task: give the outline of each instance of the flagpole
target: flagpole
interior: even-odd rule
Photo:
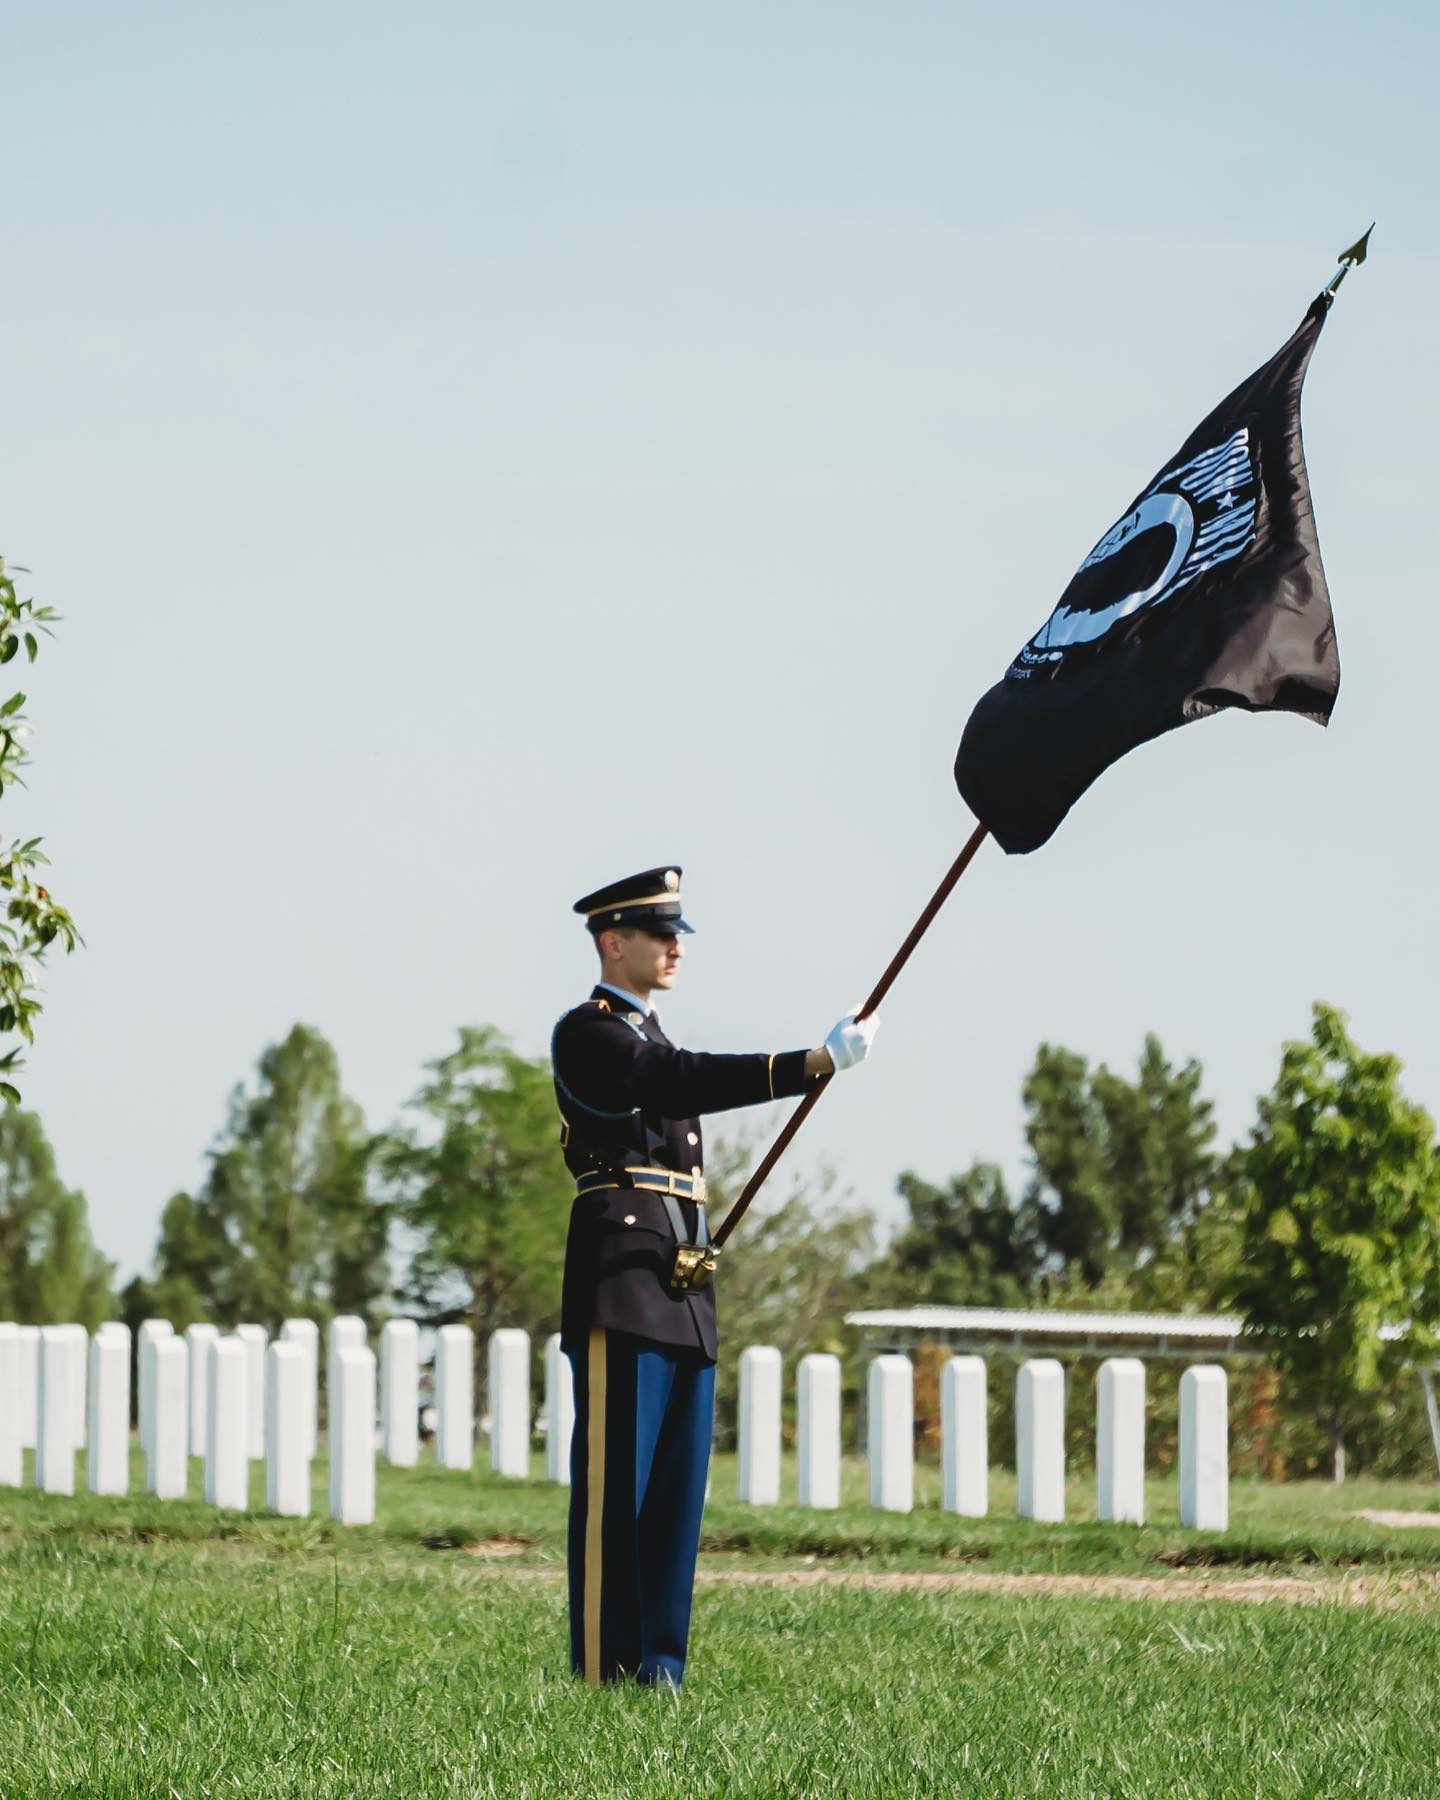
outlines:
[[[912,954],[973,859],[988,834],[988,827],[979,823],[856,1016],[863,1019],[877,1010]],[[723,1246],[834,1076],[821,1076],[800,1102],[714,1235],[711,1246],[717,1251]]]
[[[857,1016],[864,1018],[877,1009],[988,834],[988,827],[979,823]],[[723,1246],[829,1084],[831,1076],[821,1076],[804,1097],[751,1177],[707,1248],[716,1252]],[[1322,311],[1327,310],[1347,274],[1366,260],[1369,242],[1373,225],[1338,257],[1339,268],[1313,304]],[[692,1274],[705,1252],[700,1246],[681,1246],[680,1254]],[[708,1268],[698,1280],[708,1280]],[[688,1281],[677,1280],[677,1285],[691,1285]]]

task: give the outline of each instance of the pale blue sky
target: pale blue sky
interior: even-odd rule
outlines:
[[[1035,857],[982,856],[889,1004],[874,1061],[827,1096],[798,1147],[883,1209],[901,1166],[939,1177],[981,1155],[1020,1165],[1019,1080],[1042,1037],[1127,1065],[1147,1028],[1204,1063],[1226,1134],[1239,1133],[1316,995],[1347,1007],[1362,1041],[1403,1055],[1412,1091],[1440,1112],[1435,927],[1436,601],[1437,14],[1419,6],[546,6],[10,6],[3,19],[5,332],[0,548],[66,616],[30,686],[37,755],[29,793],[5,799],[6,831],[42,830],[90,948],[56,972],[26,1088],[124,1272],[146,1261],[165,1196],[198,1178],[229,1087],[296,1018],[326,1031],[372,1124],[388,1122],[462,1021],[492,1020],[533,1053],[592,972],[573,897],[638,865],[678,860],[698,935],[666,1023],[697,1048],[809,1044],[872,982],[970,828],[949,771],[967,710],[1046,615],[1083,554],[1205,411],[1286,337],[1346,243],[1377,217],[1373,261],[1347,284],[1312,366],[1305,414],[1315,506],[1337,613],[1344,679],[1333,728],[1233,715],[1176,733],[1116,767]]]

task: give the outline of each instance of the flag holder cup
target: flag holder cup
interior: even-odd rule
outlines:
[[[671,1288],[683,1291],[695,1291],[708,1286],[717,1268],[718,1258],[716,1247],[710,1244],[680,1243],[677,1248],[669,1284]]]

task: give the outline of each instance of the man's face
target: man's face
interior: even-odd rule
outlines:
[[[617,984],[643,995],[657,989],[669,989],[674,986],[680,961],[685,954],[678,936],[656,936],[637,928],[626,932],[605,933],[606,937],[616,940],[618,955],[611,964],[618,967]]]

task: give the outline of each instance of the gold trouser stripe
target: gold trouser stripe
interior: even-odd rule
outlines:
[[[770,1054],[767,1068],[767,1075],[769,1087],[769,1095],[771,1100],[775,1099],[774,1082],[774,1063],[776,1059],[774,1054]]]
[[[599,1687],[601,1679],[601,1643],[602,1533],[605,1474],[607,1342],[604,1328],[592,1328],[589,1334],[587,1387],[588,1417],[587,1446],[587,1498],[584,1589],[584,1669],[587,1686]]]

